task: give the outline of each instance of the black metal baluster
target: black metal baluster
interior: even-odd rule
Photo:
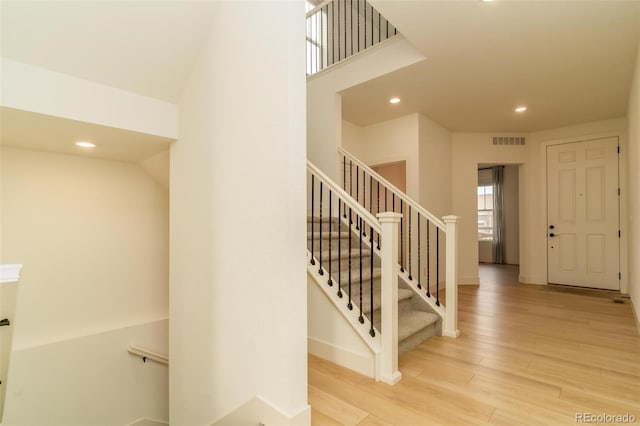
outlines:
[[[378,42],[382,41],[381,40],[381,15],[378,11],[378,37],[379,35]]]
[[[339,298],[342,298],[343,296],[341,288],[342,283],[341,268],[341,231],[342,221],[340,218],[341,214],[341,210],[343,202],[338,198],[338,284],[337,288],[338,288],[337,294]]]
[[[427,294],[426,292],[427,297],[431,297],[430,290],[430,262],[431,264],[430,257],[430,222],[431,221],[427,220]]]
[[[322,232],[323,224],[322,220],[323,216],[322,217],[323,205],[323,183],[324,182],[320,181],[319,188],[320,192],[319,199],[319,210],[320,208],[319,215],[319,268],[318,272],[320,276],[324,275],[322,264]]]
[[[390,38],[389,37],[389,24],[388,20],[385,19],[386,23],[386,39]]]
[[[370,7],[370,11],[371,25],[370,23],[371,31],[371,46],[373,46],[374,42],[374,36],[373,13],[374,11],[372,6],[368,6]]]
[[[340,1],[338,0],[338,32],[337,30],[338,36],[338,62],[340,62],[340,53],[340,45],[341,47],[340,40]]]
[[[356,202],[360,203],[359,202],[359,165],[356,165]],[[360,217],[357,214],[356,216],[356,225],[355,229],[358,230],[359,230],[359,224],[357,219]]]
[[[347,37],[346,18],[346,0],[343,0],[344,8],[344,58],[348,57],[347,56]]]
[[[366,209],[366,172],[363,168],[362,173],[363,171],[363,202],[362,204],[365,209]],[[366,230],[363,230],[363,236],[367,237],[366,236]]]
[[[369,184],[369,210],[372,214],[373,213],[372,204],[372,193],[373,183],[373,179],[372,175],[370,175]]]
[[[352,196],[353,196],[352,192],[353,186],[353,162],[354,161],[350,160],[350,169],[349,167],[350,174],[350,178],[349,195]]]
[[[367,12],[368,4],[365,0],[364,7],[364,49],[368,48],[367,47],[367,20],[366,22],[367,16]]]
[[[314,254],[314,218],[315,188],[315,181],[314,183],[315,178],[313,174],[311,174],[311,198],[312,196],[311,205],[311,220],[312,224],[311,229],[311,259],[310,261],[311,265],[315,265]]]
[[[346,184],[346,156],[343,156],[343,188],[346,192],[347,189]],[[346,203],[345,205],[344,218],[346,218]],[[340,214],[337,216],[340,217]]]
[[[330,42],[331,48],[331,64],[335,64],[335,39],[334,35],[335,23],[334,6],[335,2],[331,2],[333,3],[330,3],[331,7],[331,26],[330,24],[331,29],[330,30],[331,34],[330,38],[331,44]]]
[[[360,229],[359,238],[359,289],[360,293],[359,294],[359,298],[360,314],[358,319],[361,324],[364,323],[363,310],[363,285],[362,252],[362,243],[363,235],[362,228],[363,230],[362,221],[361,217],[359,220],[360,224],[359,229]]]
[[[369,210],[372,214],[373,216],[372,203],[372,197],[373,179],[371,174],[370,176],[369,183]],[[370,246],[372,254],[373,254],[373,232],[370,226]]]
[[[418,281],[417,288],[420,289],[422,288],[421,283],[421,275],[422,277],[421,268],[421,245],[420,218],[420,214],[418,213],[417,217],[418,221],[417,228],[418,233],[417,244],[418,266]]]
[[[408,205],[408,279],[412,281],[412,264],[411,259],[412,261],[411,252],[411,230],[412,232],[411,225],[411,207],[412,206]]]
[[[440,307],[439,296],[439,239],[440,229],[436,227],[436,305]]]
[[[377,213],[380,213],[380,183],[377,179]],[[380,233],[378,233],[377,236],[377,249],[380,250]]]
[[[351,253],[352,247],[352,232],[349,226],[348,231],[349,242],[348,247],[348,302],[347,306],[349,310],[353,310],[352,300],[351,302],[352,288],[351,286],[352,282],[352,251]],[[352,224],[352,210],[349,206],[349,223]]]
[[[360,52],[360,14],[359,16],[360,10],[360,0],[357,0],[357,10],[358,8],[357,17],[358,21],[357,26],[357,31],[358,41],[357,45],[358,49],[358,52]]]
[[[349,56],[353,55],[353,0],[350,0],[350,36],[349,34],[351,49],[351,55]],[[346,0],[345,0],[345,4],[346,2]]]
[[[332,264],[333,260],[332,255],[332,225],[333,219],[332,212],[333,214],[332,205],[332,191],[333,190],[329,189],[329,236],[328,240],[329,248],[329,258],[328,279],[327,283],[329,286],[333,286],[332,275]]]
[[[370,301],[370,330],[369,332],[372,337],[375,337],[374,322],[374,280],[373,275],[374,263],[374,259],[373,246],[371,246],[370,261],[370,296],[371,294]],[[373,229],[370,224],[370,235],[373,235]]]
[[[387,194],[388,192],[386,186],[384,189],[385,193],[384,202],[385,213],[386,212],[388,211],[387,206]]]
[[[401,214],[400,221],[400,271],[404,273],[405,272],[404,265],[404,241],[403,237],[404,233],[403,222],[404,222],[403,217],[403,201],[404,200],[400,199],[400,216]]]
[[[356,165],[356,201],[359,202],[359,165]]]

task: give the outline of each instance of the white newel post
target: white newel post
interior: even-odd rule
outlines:
[[[381,267],[381,338],[382,346],[380,376],[381,381],[392,385],[398,382],[402,376],[398,369],[398,238],[398,229],[401,216],[400,213],[384,212],[377,215],[382,228]]]
[[[457,236],[456,232],[458,217],[453,215],[443,217],[446,227],[446,309],[443,335],[455,338],[459,336],[460,332],[457,327],[457,298],[458,294],[457,273],[457,256],[458,252],[457,245]]]

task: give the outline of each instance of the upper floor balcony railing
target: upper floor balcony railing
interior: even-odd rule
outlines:
[[[397,29],[365,0],[327,0],[320,2],[319,0],[315,2],[311,1],[307,3],[318,4],[306,14],[307,75],[312,75],[397,34]]]

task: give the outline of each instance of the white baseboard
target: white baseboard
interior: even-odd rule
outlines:
[[[519,275],[518,278],[518,282],[525,284],[542,285],[546,285],[546,278],[528,276],[524,275]]]
[[[375,378],[375,356],[372,352],[369,357],[329,343],[315,338],[308,337],[308,352],[319,357],[330,361],[334,363],[357,372],[371,378]]]
[[[479,285],[479,276],[475,275],[475,276],[470,275],[468,276],[464,276],[460,275],[459,277],[458,275],[458,285]]]
[[[640,334],[640,309],[636,309],[632,299],[629,299],[629,303],[630,303],[635,320],[637,329],[639,334]]]
[[[212,426],[240,426],[253,425],[276,426],[310,426],[311,422],[311,407],[308,405],[298,413],[292,416],[287,415],[259,396],[256,396],[226,416],[212,423]]]

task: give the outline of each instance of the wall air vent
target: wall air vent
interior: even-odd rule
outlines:
[[[502,136],[496,137],[498,136],[494,137],[493,138],[493,145],[525,145],[525,137]]]

